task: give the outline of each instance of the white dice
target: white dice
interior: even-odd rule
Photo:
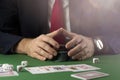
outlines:
[[[22,65],[17,65],[17,72],[18,72],[22,71],[23,67]]]
[[[24,67],[28,66],[28,61],[21,61],[21,65]]]
[[[93,58],[93,63],[99,63],[100,62],[99,58]]]
[[[21,64],[19,65],[17,65],[16,69],[17,67],[17,72],[19,72],[23,70],[25,66],[26,68],[28,65],[28,61],[21,61]]]

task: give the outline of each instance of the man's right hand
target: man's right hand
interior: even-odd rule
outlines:
[[[37,37],[38,38],[31,39],[25,38],[20,41],[17,46],[15,51],[18,53],[22,53],[27,54],[27,55],[32,57],[35,58],[36,58],[43,61],[47,59],[52,59],[55,55],[56,57],[57,53],[56,48],[57,50],[60,46],[59,43],[54,40],[53,37],[54,37],[60,33],[60,30],[59,29],[51,33],[44,35],[44,34]]]

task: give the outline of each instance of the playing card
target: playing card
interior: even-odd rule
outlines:
[[[0,77],[13,76],[18,76],[18,73],[15,71],[9,71],[7,72],[0,72]]]
[[[58,66],[54,65],[56,66],[49,66],[50,70],[52,70],[54,72],[59,72],[68,71],[68,69],[63,65],[56,65]]]
[[[78,79],[88,80],[96,78],[108,76],[109,74],[97,71],[88,71],[90,72],[85,72],[73,74],[72,73],[71,77],[80,78]]]
[[[51,71],[47,68],[45,67],[29,67],[25,68],[26,70],[33,74],[38,74],[45,73],[49,73]]]
[[[49,73],[58,72],[67,71],[66,69],[65,71],[64,65],[55,65],[51,66],[46,66],[32,67],[26,67],[25,69],[31,73],[34,74],[38,74]]]
[[[75,72],[80,71],[85,71],[92,70],[96,70],[100,69],[100,68],[89,65],[85,64],[79,64],[75,65],[69,65],[65,67],[67,68],[71,71]]]
[[[25,69],[31,73],[33,74],[37,74],[50,73],[57,72],[70,71],[76,72],[79,71],[83,71],[94,70],[101,69],[99,68],[85,64],[78,64],[76,65],[53,65],[45,66],[31,67],[26,67]]]
[[[18,73],[16,71],[12,71],[4,70],[1,65],[0,70],[0,77],[11,76],[18,76]]]

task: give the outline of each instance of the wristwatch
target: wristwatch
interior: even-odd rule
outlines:
[[[103,41],[99,38],[94,38],[94,41],[95,51],[97,54],[101,53],[104,47]]]

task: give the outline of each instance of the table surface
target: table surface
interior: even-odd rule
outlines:
[[[94,66],[101,68],[101,69],[97,71],[99,71],[104,72],[110,74],[109,76],[95,79],[93,80],[120,80],[120,54],[118,55],[113,55],[95,56],[96,57],[100,58],[100,63],[94,64],[92,62],[92,58],[82,61],[71,61],[63,62],[47,61],[42,61],[35,59],[32,58],[26,55],[15,54],[13,55],[1,55],[0,53],[0,64],[6,63],[13,64],[14,66],[14,70],[16,70],[16,66],[19,65],[20,65],[21,61],[27,60],[28,62],[28,66],[34,66],[32,67],[38,66],[53,65],[63,65],[78,64],[86,64]],[[77,72],[59,72],[55,73],[41,74],[36,74],[38,75],[34,74],[34,75],[30,73],[25,70],[21,71],[23,72],[19,72],[19,76],[5,77],[0,77],[0,80],[79,80],[81,79],[77,79],[70,76],[72,74]]]

